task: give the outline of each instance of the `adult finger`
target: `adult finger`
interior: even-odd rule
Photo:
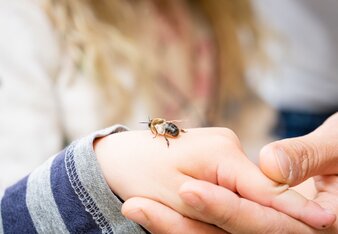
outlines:
[[[338,114],[331,117],[320,127],[310,134],[301,137],[286,139],[274,142],[263,147],[260,153],[260,167],[267,176],[276,181],[282,183],[286,183],[292,186],[296,185],[315,175],[321,175],[338,174],[338,127]]]
[[[185,217],[168,207],[162,204],[152,200],[145,198],[137,197],[129,199],[123,204],[122,209],[122,214],[129,219],[141,225],[145,228],[152,233],[167,234],[179,234],[183,233],[190,234],[203,234],[207,233],[214,234],[223,234],[228,233],[223,230],[215,226]]]
[[[179,192],[181,197],[184,202],[195,210],[194,215],[196,218],[205,222],[212,223],[225,230],[231,233],[314,233],[322,233],[320,231],[313,229],[303,223],[273,209],[240,197],[231,191],[225,188],[208,182],[195,180],[197,181],[187,182],[182,185]]]
[[[305,198],[303,195],[289,188],[289,186],[285,184],[280,184],[275,182],[268,178],[260,171],[258,167],[244,157],[243,156],[230,164],[232,166],[230,171],[229,164],[224,162],[219,164],[217,172],[217,184],[233,191],[245,198],[265,206],[271,207],[305,223],[317,229],[325,229],[332,225],[336,219],[336,217],[331,211],[327,211],[315,202]]]

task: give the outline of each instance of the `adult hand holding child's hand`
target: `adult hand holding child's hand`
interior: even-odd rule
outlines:
[[[97,140],[95,147],[96,152],[105,177],[111,189],[124,200],[127,200],[122,209],[123,214],[129,218],[139,222],[152,232],[164,232],[170,228],[175,232],[185,229],[184,233],[190,232],[197,233],[213,233],[237,230],[222,226],[236,219],[239,213],[217,213],[216,222],[212,221],[213,216],[206,217],[206,213],[214,211],[209,209],[211,204],[204,204],[200,201],[202,193],[212,196],[211,202],[218,202],[224,199],[220,208],[229,211],[241,208],[245,202],[255,204],[248,207],[246,218],[241,221],[241,225],[245,226],[251,223],[250,218],[256,212],[263,218],[271,218],[262,216],[266,210],[275,212],[274,217],[285,215],[267,207],[271,207],[319,229],[331,225],[335,218],[315,203],[306,199],[295,191],[288,189],[288,185],[282,185],[269,179],[250,161],[246,158],[242,150],[238,139],[232,131],[222,128],[206,128],[202,129],[190,129],[177,139],[171,139],[169,149],[162,137],[153,138],[149,131],[133,131],[116,134]],[[161,218],[166,218],[171,226],[161,226],[166,220]],[[215,193],[214,188],[222,189],[222,193]],[[150,207],[155,208],[152,213],[146,209]],[[203,223],[205,222],[215,224],[216,226]],[[176,219],[174,227],[171,221]],[[155,211],[161,211],[160,215]],[[198,191],[194,191],[196,187]]]

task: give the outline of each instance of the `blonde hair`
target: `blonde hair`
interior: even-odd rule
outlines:
[[[152,99],[152,84],[156,62],[150,58],[146,61],[141,55],[145,52],[137,42],[138,21],[142,15],[142,1],[110,0],[103,0],[99,2],[92,0],[45,0],[44,5],[64,44],[74,63],[81,67],[82,72],[95,79],[101,84],[109,98],[120,97],[119,115],[115,117],[117,121],[130,113],[131,101],[133,94],[122,85],[120,80],[113,76],[114,65],[123,63],[128,65],[138,76],[136,80],[138,86],[147,93],[148,100]],[[213,97],[208,101],[212,103],[207,117],[210,123],[218,122],[227,104],[242,97],[244,88],[243,81],[245,66],[245,56],[240,44],[239,31],[243,29],[252,34],[252,48],[256,48],[259,34],[249,0],[197,0],[188,2],[198,8],[205,16],[214,34],[218,53],[218,72],[217,85]]]
[[[226,108],[234,103],[238,103],[245,95],[247,91],[244,79],[246,66],[257,57],[258,51],[260,51],[260,38],[261,34],[251,5],[250,0],[210,0],[196,0],[207,17],[214,32],[218,49],[218,62],[219,70],[218,83],[216,93],[216,97],[214,97],[212,108],[209,112],[209,118],[218,123],[222,123],[222,118]],[[246,43],[245,52],[241,43],[241,33],[245,31],[247,38],[251,39]]]

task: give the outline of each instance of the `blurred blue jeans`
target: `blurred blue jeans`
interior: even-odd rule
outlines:
[[[336,111],[329,112],[325,113],[313,113],[301,112],[285,110],[278,110],[277,113],[277,121],[272,132],[274,136],[275,136],[281,139],[286,138],[301,136],[307,134],[311,132],[321,125],[325,120],[336,112]]]

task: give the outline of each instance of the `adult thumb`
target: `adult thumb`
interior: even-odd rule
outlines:
[[[320,127],[313,132],[307,135],[301,137],[285,139],[271,143],[263,147],[260,153],[260,169],[270,178],[281,183],[286,183],[292,186],[296,185],[315,175],[323,175],[338,174],[338,115],[335,115],[329,119]]]

